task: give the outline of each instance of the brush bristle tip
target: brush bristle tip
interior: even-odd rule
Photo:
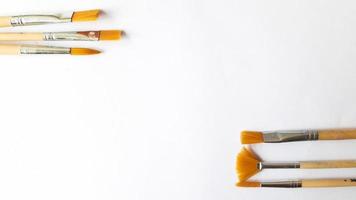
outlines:
[[[93,10],[81,11],[75,12],[73,13],[72,20],[73,22],[88,21],[93,21],[97,20],[100,14],[101,10],[97,9]]]
[[[97,50],[93,49],[85,48],[71,48],[71,55],[91,55],[100,54],[101,52]]]
[[[104,31],[100,31],[99,41],[100,40],[120,40],[122,36],[122,31],[118,30],[108,30]]]
[[[241,143],[244,144],[250,144],[259,143],[263,143],[264,139],[263,138],[263,133],[258,131],[242,131],[241,134]]]
[[[260,184],[262,183],[258,182],[243,181],[241,182],[236,183],[236,186],[239,187],[259,187],[262,185]]]
[[[245,148],[243,148],[238,155],[236,161],[236,170],[238,177],[240,181],[244,181],[246,180],[260,171],[261,170],[257,168],[259,162],[261,162],[261,161],[254,153],[250,151]]]

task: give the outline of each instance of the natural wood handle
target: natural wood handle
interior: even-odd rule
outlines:
[[[352,139],[356,139],[356,129],[345,129],[343,130],[320,130],[318,131],[319,135],[319,140],[337,140]]]
[[[10,22],[11,18],[12,17],[0,17],[0,27],[11,27],[11,20]]]
[[[302,187],[341,187],[352,186],[356,186],[356,179],[321,179],[319,180],[302,180]]]
[[[342,161],[314,161],[300,162],[300,167],[303,169],[310,169],[327,168],[352,168],[356,167],[356,161],[354,160],[344,160]]]
[[[19,45],[0,45],[0,54],[5,55],[16,55],[20,54],[21,46]]]
[[[42,41],[43,39],[43,34],[41,33],[0,33],[0,41]]]

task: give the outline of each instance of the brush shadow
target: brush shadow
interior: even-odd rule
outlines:
[[[121,37],[124,38],[129,38],[128,33],[127,35],[127,31],[121,30]]]
[[[104,18],[108,18],[110,16],[107,11],[101,10],[100,13],[100,17]]]

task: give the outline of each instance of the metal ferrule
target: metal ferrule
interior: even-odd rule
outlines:
[[[275,162],[260,162],[257,164],[257,168],[260,170],[265,169],[277,169],[275,168],[284,169],[282,168],[287,169],[287,168],[289,169],[300,168],[300,163],[298,162],[279,162],[281,163]]]
[[[62,23],[71,22],[71,18],[62,18],[58,16],[54,15],[22,15],[20,16],[12,16],[10,20],[11,25],[14,26],[18,26],[37,25],[54,23]]]
[[[302,182],[300,181],[282,181],[278,182],[263,182],[261,183],[261,187],[268,187],[285,188],[298,188],[302,187]]]
[[[263,132],[263,138],[265,143],[275,143],[286,142],[299,141],[318,140],[318,131],[316,130],[288,130],[286,131],[271,131]]]
[[[98,41],[99,39],[99,32],[97,31],[90,31],[88,32],[51,32],[43,33],[43,39],[46,41]]]
[[[70,48],[63,47],[59,47],[43,46],[22,46],[20,50],[20,54],[70,54]]]

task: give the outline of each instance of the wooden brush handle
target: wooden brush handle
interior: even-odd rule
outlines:
[[[21,46],[22,45],[2,45],[1,43],[0,48],[0,55],[16,55],[20,54]]]
[[[318,139],[321,140],[339,140],[352,139],[356,139],[356,129],[346,129],[342,130],[343,129],[339,130],[319,130],[318,133],[319,135]]]
[[[0,41],[43,41],[43,34],[41,33],[0,33]]]
[[[343,187],[352,186],[356,186],[356,179],[320,179],[318,180],[302,180],[302,187]]]
[[[9,27],[13,26],[11,24],[11,20],[10,22],[11,18],[12,17],[0,17],[0,27]]]
[[[351,160],[349,161],[345,160],[343,161],[314,161],[300,162],[300,168],[305,169],[310,169],[327,168],[352,168],[356,167],[356,162],[355,160]]]

